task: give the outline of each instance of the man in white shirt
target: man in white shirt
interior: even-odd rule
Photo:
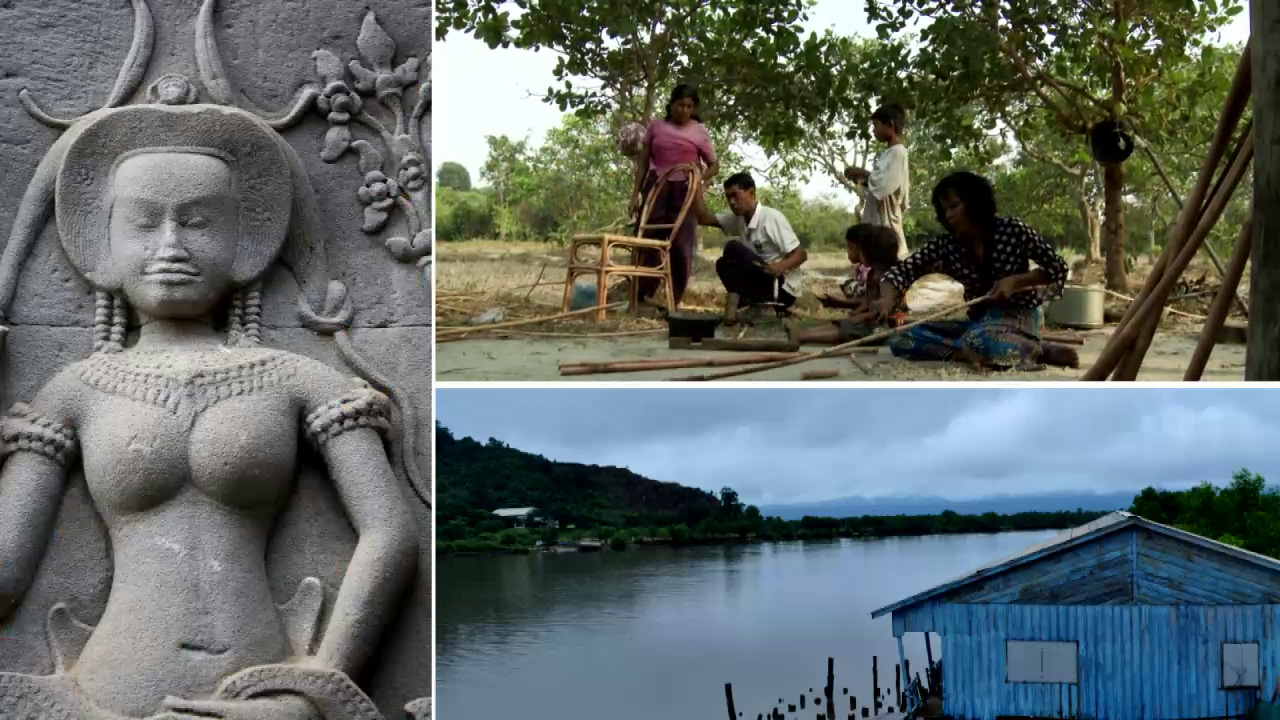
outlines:
[[[872,115],[873,135],[888,146],[878,155],[870,172],[862,168],[847,168],[844,175],[854,183],[856,191],[863,200],[861,219],[863,223],[888,226],[894,229],[899,239],[899,259],[905,258],[909,253],[905,239],[903,220],[908,201],[910,187],[908,153],[901,137],[906,120],[905,110],[900,105],[890,104],[878,108]]]
[[[799,268],[807,259],[807,254],[786,217],[779,211],[759,203],[756,197],[756,185],[750,174],[742,172],[729,177],[724,183],[725,196],[731,211],[712,215],[704,210],[699,210],[699,224],[718,228],[731,237],[716,264],[716,270],[726,290],[725,324],[736,325],[738,309],[745,306],[773,304],[782,314],[795,303],[801,292],[803,270]]]

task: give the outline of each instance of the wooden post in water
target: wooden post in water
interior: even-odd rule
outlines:
[[[827,683],[826,688],[827,712],[831,720],[835,720],[834,699],[834,659],[829,656],[827,666]]]
[[[902,636],[898,636],[897,641],[900,662],[901,664],[896,673],[899,690],[898,695],[898,709],[905,712],[905,702],[902,690],[910,684],[909,678],[906,674],[906,662],[904,645]]]
[[[934,663],[930,637],[930,633],[926,630],[925,635],[926,652],[927,658],[926,680],[929,686],[930,694],[934,694],[935,688],[935,682],[933,676],[933,671]]]
[[[900,709],[902,705],[902,679],[901,664],[895,664],[895,706],[896,704]]]
[[[873,655],[872,673],[873,695],[873,705],[870,711],[878,715],[881,706],[879,681],[878,674],[878,657]]]
[[[1280,99],[1280,6],[1273,0],[1251,0],[1252,53],[1252,83],[1255,150],[1253,174],[1254,190],[1253,213],[1253,259],[1251,265],[1249,314],[1245,380],[1280,380],[1280,236]]]
[[[728,710],[728,714],[729,720],[736,720],[737,716],[734,703],[731,683],[725,683],[725,693]]]

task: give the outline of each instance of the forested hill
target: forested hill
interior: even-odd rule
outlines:
[[[555,461],[510,447],[494,439],[482,444],[470,438],[457,438],[446,428],[437,423],[435,447],[437,522],[442,525],[455,518],[487,517],[492,510],[502,507],[536,507],[564,525],[600,526],[633,526],[681,523],[693,525],[717,512],[721,501],[711,493],[670,482],[659,482],[624,469]]]

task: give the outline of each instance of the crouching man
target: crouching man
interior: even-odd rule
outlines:
[[[731,237],[716,264],[717,273],[726,291],[725,324],[736,325],[740,307],[771,305],[781,314],[785,314],[800,295],[803,271],[799,268],[807,259],[807,254],[785,216],[779,211],[759,203],[756,196],[756,185],[750,174],[741,171],[725,180],[723,186],[730,212],[710,214],[703,203],[697,203],[699,225],[718,228]]]

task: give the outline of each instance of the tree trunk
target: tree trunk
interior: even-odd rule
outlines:
[[[657,103],[657,89],[656,84],[649,82],[645,88],[644,105],[642,122],[646,125],[655,119],[655,114]]]
[[[1255,150],[1254,166],[1253,245],[1250,280],[1249,316],[1245,379],[1252,381],[1280,381],[1280,106],[1280,34],[1280,6],[1273,0],[1252,0],[1251,25],[1254,30],[1252,42],[1252,80]]]
[[[1128,288],[1125,266],[1125,214],[1123,194],[1124,186],[1124,164],[1116,163],[1104,165],[1104,205],[1105,279],[1107,289],[1119,292],[1126,292]]]
[[[1101,260],[1101,239],[1100,224],[1094,210],[1094,206],[1088,195],[1088,172],[1080,174],[1079,181],[1077,203],[1085,229],[1087,238],[1086,261],[1090,263],[1095,263]]]

